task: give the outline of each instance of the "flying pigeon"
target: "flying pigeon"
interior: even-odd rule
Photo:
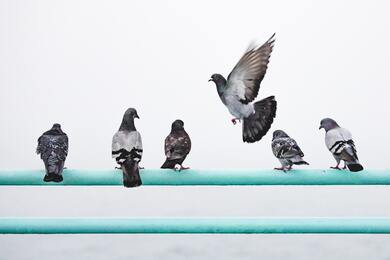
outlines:
[[[186,157],[189,153],[191,149],[191,140],[184,128],[184,122],[181,120],[175,120],[172,124],[171,130],[170,134],[166,137],[165,142],[165,151],[166,159],[164,163],[160,168],[168,168],[178,170],[184,170],[190,168],[182,166],[182,164]]]
[[[39,137],[38,141],[38,145],[36,151],[41,157],[45,165],[46,173],[43,180],[46,182],[61,182],[63,179],[62,174],[64,166],[65,161],[68,153],[68,138],[66,134],[62,131],[60,124],[54,124],[51,129],[45,132]]]
[[[332,118],[326,118],[321,120],[319,129],[324,128],[326,132],[325,135],[325,141],[326,145],[329,150],[333,155],[337,163],[336,167],[330,167],[336,169],[340,169],[339,165],[342,159],[344,162],[344,169],[348,168],[350,171],[355,172],[363,170],[363,166],[359,162],[355,145],[350,132],[346,129],[339,126]]]
[[[123,183],[125,187],[136,187],[142,185],[142,182],[139,173],[139,162],[141,161],[143,150],[142,146],[142,142],[140,133],[136,129],[134,123],[134,119],[139,117],[136,110],[134,108],[130,108],[126,110],[126,111],[119,129],[114,135],[112,141],[112,156],[120,166],[122,170],[123,174]]]
[[[273,153],[277,159],[278,158],[282,166],[283,167],[273,169],[286,171],[287,170],[291,170],[293,164],[298,165],[303,165],[303,164],[307,165],[310,164],[303,160],[304,154],[298,145],[296,141],[288,136],[284,131],[280,130],[273,131],[272,148]]]
[[[243,121],[242,130],[244,142],[252,143],[260,140],[269,130],[276,114],[277,103],[273,95],[256,102],[251,103],[257,97],[261,82],[265,76],[269,61],[270,56],[274,45],[274,34],[269,40],[262,45],[251,48],[244,54],[226,79],[221,74],[213,74],[209,80],[215,82],[218,94],[223,104],[227,107],[229,111],[234,117],[231,121],[236,125],[236,120]]]

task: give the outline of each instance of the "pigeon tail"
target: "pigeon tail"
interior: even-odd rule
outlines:
[[[292,162],[296,165],[309,165],[309,163],[303,160],[294,162]]]
[[[303,159],[302,157],[303,155],[302,151],[300,155],[296,155],[296,156],[290,159],[290,161],[293,163],[291,164],[300,165],[309,165],[309,163],[304,160]]]
[[[44,177],[44,181],[47,182],[59,182],[63,181],[62,173],[64,166],[64,161],[57,159],[58,158],[49,157],[47,161],[45,162],[46,174]]]
[[[348,163],[347,161],[347,165],[348,169],[352,172],[356,172],[361,171],[364,169],[362,165],[360,163],[356,162]]]
[[[360,164],[357,156],[356,151],[354,147],[350,145],[346,145],[344,149],[342,150],[341,154],[341,158],[345,161],[346,165],[350,171],[355,172],[363,170],[363,166]]]
[[[168,157],[161,167],[163,169],[174,169],[176,164],[177,164],[181,165],[183,163],[184,159],[177,159],[169,160]]]
[[[142,184],[141,178],[140,178],[138,162],[130,159],[126,159],[121,165],[121,166],[123,173],[123,185],[128,188],[141,186]]]
[[[258,141],[267,133],[270,128],[276,115],[277,103],[274,96],[271,96],[254,103],[254,108],[255,112],[248,117],[244,118],[243,125],[243,141],[245,142],[252,143]]]

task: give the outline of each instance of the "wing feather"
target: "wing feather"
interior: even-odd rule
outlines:
[[[275,34],[273,34],[269,40],[259,47],[250,48],[241,58],[227,78],[227,86],[230,88],[237,88],[235,92],[236,92],[240,99],[243,104],[247,104],[255,99],[258,94],[260,84],[264,77],[266,73],[271,53],[272,52],[275,40],[274,38]]]

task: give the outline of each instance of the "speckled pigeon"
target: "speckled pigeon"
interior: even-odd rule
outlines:
[[[54,124],[51,129],[45,132],[39,137],[38,141],[38,145],[36,151],[41,157],[45,165],[46,173],[44,177],[44,182],[61,182],[63,179],[62,174],[64,166],[65,161],[68,153],[68,138],[66,134],[62,131],[60,124]]]
[[[119,129],[113,137],[112,142],[112,156],[120,166],[122,170],[123,174],[123,183],[125,187],[136,187],[142,185],[142,183],[139,172],[139,162],[141,161],[143,150],[142,145],[142,141],[140,133],[136,129],[134,123],[134,119],[139,117],[136,110],[133,108],[129,108],[125,113],[121,124]]]
[[[226,79],[221,74],[213,74],[209,81],[213,81],[216,85],[218,94],[223,104],[227,107],[229,111],[234,117],[232,120],[233,124],[236,124],[236,120],[243,121],[242,130],[243,141],[250,143],[258,141],[267,133],[271,126],[276,115],[277,103],[273,95],[256,102],[252,103],[258,95],[260,84],[264,77],[268,66],[269,60],[274,44],[274,34],[269,40],[262,45],[251,48],[244,54]]]
[[[168,168],[178,170],[182,170],[189,169],[188,167],[184,167],[182,164],[185,159],[189,153],[191,149],[191,140],[184,128],[184,122],[181,120],[175,120],[172,124],[171,130],[170,134],[166,137],[165,142],[165,147],[164,145],[165,151],[166,159],[164,163],[160,168]]]
[[[302,164],[308,165],[308,163],[303,160],[304,154],[298,145],[296,141],[287,135],[284,131],[280,130],[273,131],[272,148],[273,153],[277,159],[278,158],[282,166],[282,167],[278,168],[274,168],[277,170],[281,170],[285,171],[287,170],[291,170],[293,164],[298,165],[304,165]]]
[[[336,169],[340,169],[339,165],[341,161],[344,161],[344,169],[348,168],[350,171],[355,172],[363,170],[363,166],[359,162],[355,145],[350,132],[346,129],[339,126],[336,121],[330,118],[326,118],[321,120],[319,129],[324,128],[326,132],[325,135],[325,143],[328,149],[332,154],[337,162],[337,166],[330,168]]]

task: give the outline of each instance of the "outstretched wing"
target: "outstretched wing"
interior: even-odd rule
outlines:
[[[255,47],[248,50],[242,57],[233,69],[229,75],[227,79],[227,86],[230,88],[235,88],[234,92],[236,92],[240,99],[242,103],[246,104],[254,100],[258,94],[261,82],[265,76],[269,61],[270,56],[273,49],[274,43],[274,38],[275,34],[273,34],[269,40],[265,43],[259,47]]]
[[[184,158],[187,156],[191,149],[191,141],[189,136],[186,132],[182,131],[184,132],[175,133],[168,135],[165,140],[165,154],[167,158],[171,160],[176,159]]]

